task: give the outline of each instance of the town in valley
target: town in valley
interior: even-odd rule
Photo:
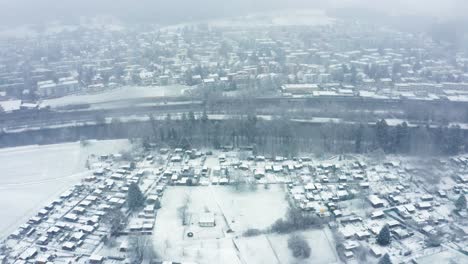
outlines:
[[[175,11],[148,19],[144,10],[138,23],[123,15],[82,17],[72,23],[64,18],[37,24],[32,22],[20,27],[0,26],[0,229],[0,264],[96,263],[109,264],[141,263],[152,264],[360,263],[383,264],[468,263],[468,214],[466,196],[468,189],[468,39],[466,18],[453,15],[448,19],[402,12],[386,13],[374,5],[365,8],[328,6],[324,8],[289,8],[275,0],[270,9],[229,15],[196,15],[178,18]]]

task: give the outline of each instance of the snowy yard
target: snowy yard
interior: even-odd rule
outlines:
[[[468,263],[468,258],[467,256],[453,250],[446,250],[441,252],[433,254],[428,255],[417,259],[418,263],[422,264],[443,263]]]
[[[89,155],[94,154],[116,153],[129,147],[128,140],[111,140],[109,141],[90,141],[90,145],[83,147],[78,142],[61,144],[38,146],[37,145],[21,147],[0,149],[0,163],[2,173],[0,177],[0,218],[0,237],[4,237],[37,213],[40,208],[58,197],[60,193],[77,183],[90,174],[84,166]]]
[[[249,264],[298,263],[304,263],[293,257],[287,243],[289,235],[268,234],[260,236],[241,238],[235,240],[244,261]],[[311,248],[311,255],[309,259],[303,261],[307,261],[306,263],[338,263],[338,258],[335,252],[334,245],[330,231],[327,229],[316,230],[312,230],[300,232],[308,242]]]
[[[162,207],[158,212],[153,236],[154,244],[158,253],[165,259],[185,261],[194,261],[200,263],[240,263],[239,253],[234,246],[233,238],[239,236],[249,228],[263,229],[268,227],[279,218],[283,217],[286,212],[287,207],[282,186],[272,186],[267,190],[259,186],[258,190],[238,192],[231,186],[209,186],[205,187],[170,187],[165,191],[162,201]],[[207,210],[215,214],[216,227],[199,227],[198,222],[199,216]],[[177,209],[183,205],[186,197],[190,197],[188,208],[188,225],[183,226]],[[193,232],[193,237],[187,237],[188,232]],[[250,256],[240,256],[242,258],[250,258]],[[232,233],[226,232],[232,228]]]

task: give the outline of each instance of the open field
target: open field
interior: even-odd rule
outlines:
[[[154,239],[154,244],[158,253],[165,259],[174,259],[184,261],[195,261],[199,263],[242,263],[239,259],[250,258],[250,256],[244,256],[234,248],[233,238],[239,236],[245,231],[250,228],[264,229],[268,227],[279,218],[283,217],[286,211],[287,205],[282,187],[278,185],[266,190],[262,187],[255,191],[236,192],[232,186],[185,187],[170,187],[165,191],[162,201],[162,207],[158,212],[153,235]],[[207,210],[215,214],[216,227],[199,227],[198,223],[199,215]],[[183,226],[177,210],[189,196],[188,211],[188,225]],[[195,235],[191,238],[186,236],[189,231]],[[232,228],[232,233],[226,232]]]
[[[249,264],[257,264],[262,263],[266,264],[275,263],[281,264],[282,263],[340,263],[335,252],[334,245],[331,234],[328,228],[325,229],[304,231],[299,233],[305,237],[311,248],[311,257],[307,260],[298,260],[293,257],[287,243],[289,235],[270,234],[253,237],[247,237],[236,239],[236,244],[239,248],[245,262]]]
[[[127,148],[129,144],[127,140],[111,140],[109,141],[92,141],[86,146],[81,146],[79,142],[62,144],[39,146],[31,146],[0,149],[0,161],[2,172],[0,176],[0,216],[0,237],[7,235],[35,214],[40,207],[57,198],[59,194],[80,181],[90,173],[84,166],[89,155],[94,154],[115,153]]]
[[[452,250],[446,250],[439,253],[434,254],[425,256],[417,259],[418,263],[424,264],[437,263],[467,263],[468,261],[468,257],[456,251]]]
[[[43,100],[41,105],[45,106],[56,107],[78,104],[96,104],[113,102],[150,97],[179,96],[181,93],[184,86],[178,85],[172,86],[163,86],[165,87],[158,86],[144,87],[130,86],[120,87],[115,89],[94,94],[74,95],[70,95],[59,98]]]

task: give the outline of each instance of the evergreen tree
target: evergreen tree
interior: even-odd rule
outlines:
[[[463,210],[467,208],[467,203],[466,198],[463,194],[456,200],[455,205],[456,209],[459,211]]]
[[[409,136],[410,134],[408,126],[406,122],[402,122],[404,123],[397,125],[394,131],[395,134],[392,149],[394,152],[401,153],[408,153],[409,151],[410,141],[410,137]]]
[[[357,71],[355,66],[353,65],[351,68],[351,83],[355,85],[357,82]]]
[[[461,146],[463,142],[463,138],[462,133],[460,126],[456,125],[458,126],[453,126],[448,129],[447,146],[447,154],[454,155],[459,153],[460,149]]]
[[[201,117],[201,121],[203,122],[207,122],[208,120],[208,116],[206,110],[207,109],[204,109]]]
[[[380,245],[385,246],[389,244],[391,239],[389,227],[388,225],[385,225],[381,230],[378,235],[377,240],[377,241]]]
[[[362,140],[364,131],[364,127],[361,123],[356,131],[355,138],[355,152],[357,153],[361,153],[362,149]]]
[[[132,183],[129,187],[128,191],[127,200],[127,204],[130,210],[133,210],[142,206],[143,206],[144,202],[145,202],[145,198],[143,194],[140,189],[136,183]]]
[[[190,111],[188,114],[188,118],[191,124],[193,125],[195,122],[195,116],[193,111]]]
[[[381,147],[386,153],[389,149],[389,134],[388,129],[389,131],[388,125],[384,119],[382,119],[382,120],[376,123],[376,135],[378,146]]]
[[[390,261],[390,257],[387,252],[379,261],[378,264],[392,264],[391,259]]]

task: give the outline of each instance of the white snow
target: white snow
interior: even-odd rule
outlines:
[[[58,197],[61,193],[92,173],[85,168],[86,158],[92,154],[116,153],[129,147],[128,140],[110,140],[108,141],[90,141],[89,145],[85,147],[81,146],[79,142],[61,144],[38,146],[37,145],[0,149],[0,164],[1,168],[0,181],[0,218],[0,238],[10,233],[37,213],[40,208]]]
[[[240,259],[251,257],[249,256],[238,256],[239,252],[234,247],[233,238],[240,235],[249,228],[263,229],[268,227],[279,218],[283,217],[286,213],[287,203],[284,199],[284,192],[281,186],[272,186],[267,190],[260,188],[255,191],[236,191],[230,186],[208,186],[206,187],[171,187],[167,188],[162,199],[162,207],[158,212],[153,234],[156,251],[165,259],[180,261],[191,261],[199,263],[241,263]],[[190,224],[183,226],[176,210],[182,205],[186,195],[190,196],[189,211]],[[199,227],[198,218],[207,210],[215,214],[216,227]],[[186,236],[189,231],[195,235],[191,238]],[[230,227],[234,233],[226,232]]]
[[[72,95],[59,98],[49,99],[42,101],[41,107],[49,106],[53,108],[62,106],[78,104],[93,104],[113,102],[124,100],[153,97],[176,96],[180,96],[184,86],[180,85],[175,85],[171,86],[126,86],[94,94]]]

